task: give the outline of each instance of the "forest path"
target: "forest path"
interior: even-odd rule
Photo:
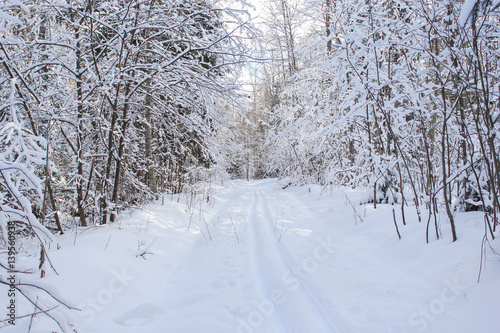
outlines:
[[[116,318],[115,322],[123,326],[124,332],[139,327],[145,331],[199,333],[200,327],[207,327],[207,332],[228,333],[302,333],[306,332],[329,333],[340,332],[333,319],[325,311],[316,294],[312,293],[309,285],[309,274],[313,274],[317,264],[329,258],[333,250],[325,241],[321,246],[315,241],[309,244],[296,242],[298,238],[308,237],[306,230],[298,237],[287,231],[292,223],[292,216],[305,223],[317,218],[301,204],[299,200],[282,191],[275,179],[249,182],[239,181],[231,182],[229,188],[211,198],[211,204],[194,211],[188,222],[192,235],[191,240],[197,239],[188,251],[184,251],[171,272],[148,299],[139,302]],[[285,238],[301,246],[304,257],[290,257],[283,245]],[[163,258],[156,255],[148,259],[159,261]],[[168,258],[166,249],[161,256]],[[164,245],[163,239],[155,241]]]
[[[265,183],[259,186],[255,186],[246,194],[251,197],[250,217],[248,221],[250,232],[250,253],[252,254],[253,270],[266,298],[260,301],[262,309],[267,310],[269,314],[274,314],[274,309],[280,316],[272,316],[276,324],[286,327],[285,332],[340,332],[330,322],[319,307],[315,297],[311,295],[306,286],[307,281],[300,281],[300,277],[295,274],[293,267],[299,266],[294,262],[290,264],[291,259],[284,254],[279,243],[284,233],[277,233],[278,229],[277,220],[273,220],[273,216],[278,216],[275,205],[270,206],[265,193],[270,192]],[[293,202],[279,200],[288,205],[293,205]]]
[[[168,295],[168,301],[160,306],[167,309],[175,308],[179,319],[190,313],[198,319],[187,323],[170,320],[165,324],[174,331],[195,332],[201,321],[205,327],[213,327],[210,331],[239,333],[260,332],[301,333],[305,332],[332,333],[340,332],[324,312],[318,302],[316,296],[310,293],[307,280],[295,274],[296,268],[302,266],[303,262],[296,262],[283,251],[280,242],[285,235],[284,224],[278,225],[279,209],[289,206],[297,207],[299,203],[294,198],[274,196],[279,185],[276,181],[262,181],[258,182],[234,182],[228,193],[219,197],[214,207],[201,218],[205,222],[190,226],[197,227],[203,234],[198,243],[185,258],[160,293]],[[319,257],[329,256],[330,248],[315,249]],[[315,219],[311,214],[302,210],[301,219]],[[312,260],[315,252],[314,247],[309,252]]]

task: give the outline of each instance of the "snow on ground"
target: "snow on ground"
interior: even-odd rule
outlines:
[[[385,205],[359,205],[360,193],[346,190],[324,189],[318,186],[286,187],[275,180],[250,181],[234,181],[224,188],[218,188],[209,200],[190,213],[184,200],[167,200],[121,216],[118,222],[104,227],[83,229],[58,237],[51,246],[50,258],[60,275],[48,271],[46,279],[34,281],[54,291],[55,295],[83,311],[72,311],[68,320],[78,332],[152,332],[195,333],[203,332],[226,333],[387,332],[500,332],[500,318],[497,314],[500,296],[500,261],[489,248],[480,283],[476,282],[478,276],[481,240],[485,231],[481,213],[460,213],[456,215],[459,240],[452,244],[447,221],[442,216],[441,229],[444,239],[425,244],[425,222],[418,223],[411,207],[407,207],[407,226],[402,225],[399,206]],[[44,316],[38,314],[31,324],[31,332],[60,332],[59,328]],[[28,332],[29,320],[18,320],[16,326],[4,328],[3,332]],[[18,315],[33,313],[33,306],[19,300]],[[397,238],[392,212],[395,207],[402,240]],[[500,241],[491,241],[492,248],[500,252]],[[1,285],[0,292],[3,296],[8,291]]]

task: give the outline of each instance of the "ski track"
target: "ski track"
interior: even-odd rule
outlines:
[[[273,217],[279,215],[283,209],[288,209],[287,215],[291,223],[305,219],[315,219],[316,215],[292,195],[285,192],[275,192],[276,183],[263,181],[258,183],[235,182],[228,191],[217,196],[213,207],[199,211],[196,222],[191,215],[190,227],[200,232],[194,245],[160,286],[160,291],[137,306],[131,307],[114,318],[114,322],[123,328],[123,332],[133,332],[135,327],[143,327],[144,331],[153,332],[159,329],[174,332],[181,330],[186,333],[197,332],[200,325],[221,333],[337,333],[341,332],[309,286],[310,281],[296,273],[302,262],[301,258],[287,255],[287,250],[276,233]],[[304,254],[311,253],[316,243],[309,243]],[[190,314],[192,321],[187,322],[179,320]],[[143,310],[154,309],[151,313]]]
[[[284,332],[293,332],[289,322],[284,315],[281,307],[277,306],[276,296],[270,284],[265,272],[265,266],[263,266],[261,250],[262,250],[260,237],[257,226],[258,216],[257,217],[258,207],[257,209],[258,201],[255,193],[252,193],[251,205],[248,223],[250,237],[249,238],[249,249],[251,268],[260,295],[263,299],[256,301],[262,303],[263,301],[267,304],[272,304],[268,311],[263,315],[270,316],[273,322],[274,329]],[[276,307],[278,311],[275,311]]]
[[[310,318],[314,318],[317,324],[314,328],[314,332],[330,332],[341,333],[340,329],[330,322],[315,298],[307,286],[306,282],[301,282],[298,289],[294,293],[295,298],[294,302],[302,305],[307,308],[300,310],[302,314],[310,312],[309,314]],[[293,275],[289,258],[283,254],[276,237],[272,228],[272,217],[267,200],[263,194],[260,194],[266,229],[265,232],[267,236],[271,236],[271,243],[273,244],[274,252],[282,266],[284,271],[293,276],[298,280],[300,278]],[[298,205],[304,211],[308,212],[303,205],[303,204],[294,198],[293,203]],[[304,327],[304,329],[310,329],[310,327]],[[299,332],[305,332],[302,328]]]
[[[263,193],[265,189],[257,188],[253,190],[250,218],[248,222],[251,235],[251,248],[256,276],[266,302],[274,305],[272,318],[275,326],[284,332],[294,332],[298,333],[307,332],[341,332],[325,316],[317,302],[301,279],[294,274],[288,259],[282,252],[272,226],[273,222],[267,199]]]
[[[301,278],[294,273],[293,267],[299,267],[300,262],[295,262],[278,243],[279,236],[275,234],[272,217],[278,213],[278,209],[292,205],[307,217],[315,217],[298,199],[283,192],[270,201],[265,192],[275,193],[273,186],[275,182],[245,183],[241,182],[233,185],[228,192],[220,196],[212,211],[207,214],[202,214],[205,221],[191,225],[199,227],[203,235],[173,275],[173,279],[165,283],[165,294],[171,294],[175,290],[183,290],[182,297],[169,300],[165,306],[170,309],[203,304],[211,299],[233,314],[236,325],[230,333],[302,333],[306,332],[325,333],[337,333],[342,332],[328,318],[314,295],[307,286],[307,280]],[[209,261],[214,268],[207,269],[203,263]],[[230,320],[226,317],[220,319],[225,322],[226,328]],[[206,309],[207,313],[212,313],[216,309]],[[239,238],[239,243],[235,236],[235,228]],[[220,331],[229,332],[221,326]],[[193,331],[185,327],[188,332]]]

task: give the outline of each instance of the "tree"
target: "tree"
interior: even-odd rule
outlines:
[[[402,220],[405,224],[405,206],[412,202],[420,221],[420,205],[427,209],[427,242],[429,238],[430,223],[433,219],[436,238],[441,237],[438,215],[442,207],[450,224],[452,239],[457,240],[453,212],[461,209],[482,208],[485,212],[486,229],[492,238],[498,219],[498,140],[492,134],[499,125],[493,111],[498,95],[493,87],[497,84],[498,55],[491,47],[498,41],[493,29],[498,22],[497,8],[488,3],[471,2],[460,15],[461,3],[435,1],[431,7],[424,0],[415,4],[393,0],[384,2],[360,1],[310,2],[316,14],[310,17],[321,18],[311,24],[310,43],[302,46],[307,51],[298,62],[304,65],[282,87],[277,103],[273,108],[269,142],[272,150],[281,152],[270,157],[268,169],[282,177],[291,176],[299,180],[371,188],[373,205],[381,201],[400,203]]]
[[[31,120],[34,124],[39,121],[42,135],[48,138],[48,151],[57,169],[52,169],[46,183],[54,198],[51,202],[60,204],[60,210],[77,217],[81,226],[112,221],[120,209],[153,198],[160,188],[180,191],[183,175],[195,169],[210,167],[214,162],[214,155],[208,149],[208,143],[215,135],[222,118],[220,104],[232,94],[232,88],[223,77],[227,67],[239,64],[245,54],[239,51],[236,32],[247,27],[241,12],[221,8],[203,1],[181,1],[167,2],[143,0],[116,3],[74,2],[67,6],[54,3],[36,2],[22,17],[25,29],[16,22],[12,31],[21,31],[18,44],[9,45],[7,52],[13,54],[18,74],[37,106]],[[176,188],[162,183],[169,180],[178,184]]]

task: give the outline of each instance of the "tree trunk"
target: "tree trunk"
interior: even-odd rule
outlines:
[[[116,160],[116,164],[113,190],[111,202],[116,206],[118,202],[119,189],[121,184],[121,173],[123,164],[123,160],[125,149],[125,138],[127,129],[130,122],[128,118],[128,113],[130,106],[129,96],[130,90],[130,83],[127,83],[125,91],[125,96],[127,96],[124,102],[123,112],[122,117],[122,125],[119,142],[118,149],[118,155]],[[116,208],[114,208],[110,216],[110,222],[114,222],[116,215]]]
[[[146,88],[145,109],[146,127],[145,132],[145,157],[148,164],[147,183],[150,189],[153,193],[157,193],[157,185],[155,171],[155,166],[154,159],[152,151],[152,115],[151,110],[152,104],[152,97],[150,94],[150,79],[146,84]]]
[[[446,142],[447,124],[448,116],[446,110],[446,101],[445,90],[442,86],[441,91],[444,109],[443,112],[442,130],[441,137],[441,153],[442,179],[443,197],[445,205],[447,216],[448,216],[452,232],[453,242],[457,240],[453,213],[452,213],[448,196],[447,168],[446,157],[446,153],[447,147]]]
[[[86,228],[87,224],[86,215],[84,204],[84,178],[83,161],[84,157],[83,150],[83,115],[84,111],[83,102],[82,79],[81,51],[78,42],[76,48],[76,74],[75,78],[76,82],[77,104],[77,175],[76,184],[77,198],[77,208],[81,226]],[[77,32],[74,39],[79,39],[79,33]]]
[[[332,10],[331,1],[333,0],[325,0],[325,23],[327,42],[327,50],[328,54],[330,54],[332,50],[332,41],[330,36],[332,31],[331,30],[331,14]]]

